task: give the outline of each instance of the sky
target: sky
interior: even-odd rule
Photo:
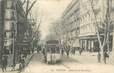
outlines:
[[[50,31],[50,27],[54,26],[53,25],[52,23],[59,19],[60,19],[60,18],[66,7],[70,4],[71,0],[37,0],[37,2],[34,6],[32,10],[33,12],[33,16],[39,19],[40,17],[41,21],[41,26],[40,27],[41,35],[41,39],[45,39],[47,35],[49,35],[50,34],[49,29]]]

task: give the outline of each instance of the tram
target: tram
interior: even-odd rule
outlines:
[[[48,40],[46,43],[47,57],[47,63],[55,64],[56,63],[61,61],[61,51],[60,44],[58,40]]]

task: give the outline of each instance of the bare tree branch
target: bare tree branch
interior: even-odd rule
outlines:
[[[29,8],[29,0],[27,2],[26,13],[26,19],[30,11],[34,5],[37,1],[37,0],[34,1],[30,6]]]
[[[24,0],[22,3],[22,7],[26,2],[26,0]]]
[[[100,36],[99,26],[98,26],[99,24],[97,23],[97,18],[95,13],[94,7],[93,7],[93,0],[90,0],[90,3],[91,3],[91,9],[92,9],[94,16],[95,19],[96,31],[97,31],[97,38],[98,38],[98,41],[100,46],[101,54],[103,59],[104,58],[104,55],[103,54],[104,54],[104,50],[106,50],[105,46],[107,45],[108,42],[109,42],[109,35],[110,35],[109,29],[110,29],[110,23],[111,23],[111,20],[110,20],[110,7],[109,7],[109,0],[107,0],[107,8],[106,8],[106,15],[105,15],[105,20],[103,22],[101,22],[100,27],[102,25],[103,27],[100,28],[100,29],[103,29],[105,31],[101,33],[103,34],[103,38],[101,38],[101,36]],[[103,39],[101,40],[101,39]],[[102,40],[104,40],[102,41]]]
[[[93,4],[93,0],[90,0],[91,8],[93,12],[95,18],[95,22],[96,26],[95,27],[97,31],[97,35],[100,47],[102,47],[100,36],[100,34],[98,30],[98,26],[97,19],[94,9]]]

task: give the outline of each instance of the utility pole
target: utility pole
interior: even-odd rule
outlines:
[[[4,36],[3,31],[4,33],[4,27],[3,29],[4,25],[4,0],[1,0],[0,3],[0,17],[1,15],[0,20],[0,62],[1,64],[1,60],[4,48],[3,50],[3,47],[4,43],[2,42],[4,42],[3,38],[4,40],[3,34]]]
[[[110,32],[111,20],[111,16],[110,18],[111,14],[112,2],[112,0],[106,0],[108,1],[107,4],[107,16],[105,17],[107,17],[106,21],[107,19],[108,31],[107,29],[108,32],[107,39],[108,37],[107,42],[107,46],[108,50],[107,48],[109,54],[110,52]]]

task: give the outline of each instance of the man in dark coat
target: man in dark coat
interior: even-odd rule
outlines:
[[[2,66],[2,70],[3,72],[6,71],[7,63],[7,57],[8,59],[7,55],[3,55],[2,58],[1,62]]]
[[[67,45],[66,50],[67,57],[69,57],[70,50],[70,46],[68,46]]]
[[[47,53],[45,49],[43,47],[42,52],[44,56],[44,62],[47,62]]]
[[[107,61],[107,58],[109,58],[109,56],[105,50],[104,55],[104,61],[105,65]]]

